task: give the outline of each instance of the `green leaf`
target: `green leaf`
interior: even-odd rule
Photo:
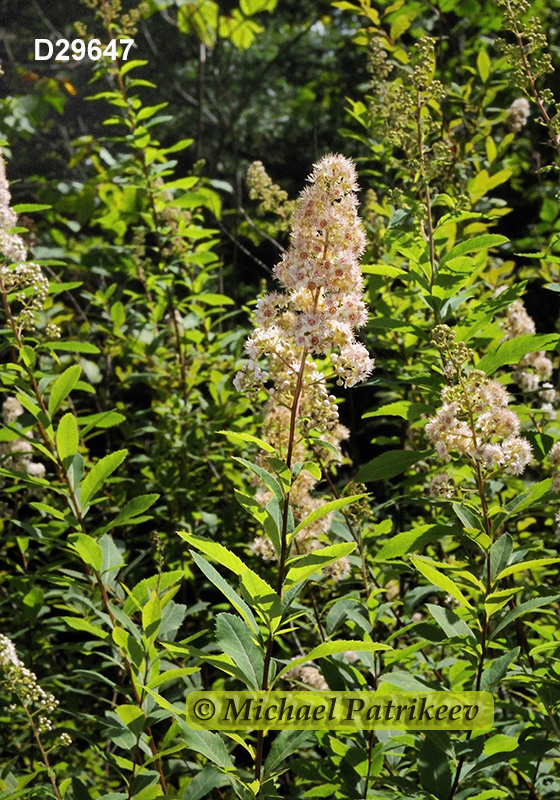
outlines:
[[[455,612],[448,608],[429,603],[426,603],[426,606],[436,621],[440,626],[448,638],[461,637],[468,636],[466,637],[476,638],[474,634],[465,621],[460,618]]]
[[[190,749],[202,754],[217,766],[226,769],[233,769],[233,763],[223,741],[219,735],[210,731],[202,730],[193,730],[189,728],[182,718],[179,722],[182,732],[181,737],[185,745]]]
[[[448,757],[444,750],[438,746],[433,737],[426,735],[419,749],[417,761],[417,765],[421,784],[424,789],[432,794],[439,800],[447,800],[452,787],[452,772]]]
[[[98,461],[86,476],[80,486],[80,498],[82,506],[84,508],[95,495],[103,486],[108,476],[116,470],[124,460],[128,454],[128,450],[122,449],[109,454]]]
[[[61,418],[56,435],[56,443],[59,456],[63,460],[69,456],[74,456],[78,449],[79,441],[79,437],[76,419],[73,413],[67,413]]]
[[[433,564],[423,557],[419,556],[411,556],[410,560],[416,568],[429,582],[438,587],[456,599],[460,604],[469,608],[471,607],[470,603],[455,583],[448,577],[434,567]]]
[[[451,260],[460,256],[470,253],[488,249],[509,242],[508,238],[498,234],[484,234],[472,237],[456,245],[442,258],[441,263],[442,266]]]
[[[415,403],[410,401],[403,400],[387,404],[373,411],[367,412],[363,415],[363,419],[381,416],[395,416],[412,421],[420,418],[423,413],[433,413],[434,409],[432,406],[422,403]]]
[[[239,7],[244,15],[248,16],[265,11],[269,11],[270,12],[274,10],[277,4],[278,0],[240,0]]]
[[[145,633],[149,640],[153,641],[155,638],[159,629],[161,621],[161,604],[156,591],[152,591],[152,595],[148,601],[144,606],[142,610],[142,626]]]
[[[100,349],[88,342],[64,341],[55,340],[53,341],[44,342],[44,347],[54,350],[60,351],[90,354],[100,354]]]
[[[84,619],[77,617],[61,616],[60,618],[69,625],[72,629],[85,632],[103,640],[108,638],[111,635],[98,626],[96,626]]]
[[[159,494],[146,494],[134,498],[127,503],[115,519],[105,530],[121,525],[125,524],[132,519],[142,514],[153,505],[160,496]]]
[[[291,669],[306,663],[310,661],[348,651],[363,652],[377,652],[381,650],[392,650],[393,648],[387,644],[370,641],[346,640],[331,641],[324,642],[314,648],[306,655],[292,660],[280,671],[276,677],[278,679]]]
[[[509,364],[518,364],[521,359],[529,353],[545,350],[553,350],[559,347],[560,339],[559,334],[526,334],[506,341],[491,349],[477,364],[477,368],[482,370],[489,376],[500,367]]]
[[[513,539],[507,532],[496,540],[492,545],[489,552],[490,562],[490,575],[493,582],[498,573],[502,571],[507,565],[513,549]]]
[[[240,668],[245,677],[248,687],[257,690],[262,688],[264,661],[259,648],[254,642],[251,630],[243,620],[228,613],[220,613],[216,618],[216,640],[223,652],[231,657],[236,666]]]
[[[183,795],[186,800],[201,800],[212,796],[212,789],[222,787],[227,779],[213,764],[207,764],[203,769],[199,771],[189,783]]]
[[[87,565],[93,568],[95,571],[100,572],[103,564],[103,556],[101,548],[97,542],[93,538],[86,534],[82,533],[72,533],[69,538],[72,547]]]
[[[215,433],[224,435],[235,443],[244,442],[256,443],[261,449],[274,454],[276,453],[275,449],[266,441],[255,436],[246,433],[233,431],[220,430]]]
[[[127,704],[115,706],[114,710],[122,721],[132,732],[135,736],[139,737],[143,731],[145,720],[144,712],[138,706]]]
[[[268,471],[246,459],[235,456],[232,458],[250,469],[256,476],[260,478],[273,493],[279,503],[283,503],[284,497],[284,493],[280,484]]]
[[[209,579],[224,595],[243,618],[251,630],[253,634],[258,633],[258,627],[253,614],[250,608],[238,594],[225,580],[209,562],[197,553],[192,552],[193,559],[197,565]]]
[[[401,557],[410,552],[421,550],[425,545],[449,535],[453,535],[457,531],[451,526],[427,524],[428,525],[420,525],[409,531],[402,532],[392,537],[382,545],[381,549],[374,557],[375,560],[384,560]]]
[[[543,558],[539,559],[535,559],[527,561],[522,561],[505,568],[496,576],[495,580],[498,581],[510,575],[523,571],[535,569],[539,569],[542,567],[558,563],[560,562],[560,558]]]
[[[49,415],[52,419],[68,395],[76,385],[80,378],[82,370],[81,365],[73,365],[67,369],[57,378],[52,386],[48,406]]]
[[[221,544],[210,540],[200,536],[182,531],[178,531],[177,534],[189,544],[215,560],[238,575],[247,568],[241,559]]]
[[[341,508],[346,506],[355,501],[368,496],[367,494],[363,493],[361,494],[340,498],[328,502],[313,511],[302,520],[290,536],[292,538],[311,523]]]
[[[284,587],[284,591],[317,573],[320,573],[323,568],[352,552],[356,547],[356,543],[342,543],[331,545],[315,551],[298,559],[294,566],[291,566],[286,576]]]
[[[491,691],[497,687],[505,675],[509,666],[519,655],[520,651],[520,647],[515,647],[507,653],[493,660],[491,664],[485,668],[482,674],[480,686],[480,691]]]
[[[384,453],[377,457],[361,468],[354,478],[355,482],[371,482],[383,479],[387,480],[396,476],[402,473],[408,469],[414,464],[430,455],[432,451],[421,451],[393,450]]]
[[[274,775],[278,767],[291,755],[297,750],[299,750],[304,746],[306,741],[312,737],[310,731],[292,730],[282,730],[276,737],[271,746],[264,765],[264,780]]]
[[[24,204],[17,204],[13,206],[13,210],[18,214],[28,213],[32,213],[38,211],[48,210],[52,208],[52,205],[42,204],[22,203]]]
[[[491,62],[487,52],[484,48],[478,51],[477,60],[477,68],[481,79],[483,83],[487,82],[490,72]]]
[[[520,604],[508,612],[492,630],[492,637],[495,638],[499,633],[510,625],[517,618],[536,609],[555,602],[560,598],[560,594],[552,594],[554,595],[543,596],[535,598]]]

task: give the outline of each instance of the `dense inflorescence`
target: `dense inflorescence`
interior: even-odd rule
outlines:
[[[367,310],[362,296],[363,284],[359,261],[365,245],[365,237],[357,214],[356,173],[351,161],[339,155],[328,155],[317,164],[309,178],[310,185],[304,189],[294,215],[291,245],[273,271],[285,291],[269,293],[258,301],[255,316],[257,327],[244,346],[250,359],[236,376],[235,385],[239,391],[258,389],[273,381],[274,385],[266,388],[277,404],[291,408],[300,381],[302,407],[306,408],[310,426],[325,430],[335,428],[338,417],[335,398],[327,392],[324,376],[311,357],[329,355],[338,384],[352,386],[368,377],[374,364],[365,347],[355,339],[354,330],[366,324]],[[269,360],[266,366],[262,363],[263,356]]]

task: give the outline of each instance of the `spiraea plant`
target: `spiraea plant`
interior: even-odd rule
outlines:
[[[236,492],[239,501],[263,527],[264,536],[259,536],[251,547],[271,562],[275,585],[269,584],[222,545],[191,534],[180,534],[196,551],[213,557],[240,575],[243,594],[251,609],[235,600],[234,591],[198,553],[193,553],[196,563],[234,605],[239,616],[223,613],[216,618],[216,642],[223,654],[219,659],[188,647],[184,649],[237,678],[248,688],[269,689],[276,685],[279,678],[316,675],[315,688],[324,688],[328,685],[312,661],[324,656],[351,651],[375,652],[388,646],[365,637],[349,641],[325,640],[307,653],[300,651],[294,662],[287,636],[299,614],[294,603],[311,577],[324,571],[340,579],[348,573],[347,555],[357,546],[353,542],[328,543],[332,513],[364,495],[343,497],[327,502],[315,502],[308,492],[321,475],[320,467],[311,460],[314,448],[324,447],[337,457],[336,442],[347,433],[339,424],[336,397],[328,393],[328,380],[351,387],[369,376],[375,364],[363,344],[356,340],[354,330],[364,325],[367,317],[359,259],[364,247],[364,235],[357,212],[357,176],[352,162],[340,155],[328,155],[316,164],[294,213],[291,245],[273,271],[284,291],[270,293],[257,302],[256,328],[244,347],[249,358],[236,377],[236,387],[268,402],[262,440],[256,440],[264,452],[257,463],[238,458],[265,486],[255,497]],[[245,784],[250,796],[274,797],[278,768],[277,752],[281,746],[292,752],[298,737],[287,731],[278,736],[266,758],[264,731],[258,731],[255,744],[253,780]],[[234,658],[234,634],[252,668],[247,676]],[[307,664],[303,673],[297,667]]]

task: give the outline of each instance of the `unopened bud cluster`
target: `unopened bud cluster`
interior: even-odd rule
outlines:
[[[30,440],[17,438],[10,441],[0,443],[0,463],[2,467],[19,472],[25,472],[29,475],[36,478],[44,478],[46,471],[44,465],[31,459],[33,450]],[[23,412],[23,407],[15,397],[7,397],[2,406],[2,420],[5,426],[11,426]]]
[[[289,200],[287,192],[273,182],[261,161],[255,161],[250,166],[247,172],[247,184],[249,188],[249,195],[251,199],[260,201],[258,209],[261,214],[272,213],[283,218],[282,223],[276,225],[277,230],[289,230],[289,225],[295,206],[294,201]]]
[[[34,324],[34,314],[41,310],[48,293],[49,284],[36,263],[26,261],[28,252],[20,235],[11,231],[17,224],[17,215],[11,207],[11,196],[7,179],[3,157],[0,151],[0,284],[5,294],[15,294],[15,299],[22,305],[17,317],[17,324],[20,329],[32,328]]]
[[[454,343],[454,332],[445,326],[437,326],[432,340],[441,350],[447,368],[443,370],[456,377],[456,382],[444,388],[441,393],[442,406],[426,426],[426,432],[440,458],[447,463],[454,454],[465,456],[472,462],[478,462],[482,468],[491,471],[503,468],[508,474],[521,475],[532,458],[532,447],[526,438],[519,436],[520,422],[516,413],[507,407],[511,397],[502,385],[488,378],[482,371],[473,369],[466,373],[462,367],[468,353],[463,343]]]
[[[337,422],[336,404],[325,388],[325,377],[312,361],[311,355],[329,356],[339,385],[352,386],[368,377],[374,364],[365,347],[355,340],[354,330],[364,325],[367,319],[367,310],[362,296],[363,282],[359,261],[365,245],[365,237],[357,214],[356,173],[352,162],[340,155],[328,155],[318,162],[309,178],[310,185],[304,189],[294,215],[291,245],[273,270],[285,292],[273,292],[258,301],[256,315],[257,328],[245,344],[250,360],[237,375],[234,382],[239,391],[249,391],[265,387],[266,382],[275,381],[272,394],[276,402],[291,408],[300,380],[302,404],[306,404],[315,426],[323,430],[333,428]],[[263,357],[269,359],[266,367],[260,362]]]

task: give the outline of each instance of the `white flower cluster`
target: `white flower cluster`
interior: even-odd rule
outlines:
[[[487,470],[502,468],[509,474],[521,475],[532,457],[531,444],[524,438],[519,436],[520,423],[516,413],[507,408],[510,397],[502,385],[488,378],[479,370],[472,370],[466,380],[466,391],[459,385],[446,387],[441,392],[442,406],[434,418],[430,419],[426,427],[426,432],[442,461],[450,461],[452,452],[464,455],[473,461],[477,461]]]
[[[17,316],[18,325],[21,329],[34,327],[34,313],[40,311],[48,294],[49,284],[36,263],[26,261],[28,252],[20,235],[11,231],[17,224],[17,216],[11,207],[11,196],[8,183],[3,156],[0,150],[0,255],[4,255],[4,262],[0,261],[0,283],[6,293],[16,293],[16,299],[21,303],[22,307]]]
[[[0,442],[0,463],[2,467],[19,472],[24,472],[33,477],[44,478],[46,471],[43,464],[32,461],[33,448],[29,440],[17,438],[7,442]],[[5,425],[12,425],[23,412],[23,408],[18,400],[14,397],[7,397],[2,406],[2,420]]]
[[[434,498],[441,498],[450,499],[454,496],[455,490],[454,482],[451,476],[446,471],[433,476],[430,484],[429,491],[430,496]]]
[[[542,411],[546,411],[552,420],[557,416],[554,406],[557,400],[557,392],[548,381],[553,371],[553,363],[544,350],[525,355],[520,361],[513,374],[513,379],[523,392],[530,393],[538,392]],[[505,339],[509,340],[524,335],[535,333],[535,323],[526,310],[522,301],[518,299],[508,307],[505,323],[506,333]]]
[[[53,730],[54,725],[49,715],[53,713],[58,706],[58,702],[52,694],[48,694],[39,686],[36,675],[24,666],[24,664],[19,658],[13,641],[3,634],[0,634],[0,679],[14,695],[16,695],[21,704],[33,715],[38,713],[38,732]],[[72,741],[67,734],[63,734],[59,740],[59,744],[68,744]],[[13,711],[17,707],[13,705],[8,708]]]
[[[329,691],[329,687],[326,681],[316,666],[310,666],[313,662],[307,664],[297,666],[287,671],[284,675],[284,679],[299,681],[313,689],[319,691]]]
[[[359,261],[365,245],[365,236],[357,214],[356,173],[352,162],[340,155],[328,155],[318,162],[309,178],[310,186],[304,189],[294,215],[291,245],[273,271],[285,291],[270,293],[257,302],[256,329],[244,346],[250,359],[236,376],[234,383],[239,391],[252,390],[280,376],[275,388],[275,401],[291,407],[303,359],[305,366],[301,396],[314,395],[313,407],[319,417],[313,421],[324,431],[337,423],[335,400],[326,393],[323,376],[311,360],[310,355],[330,355],[338,383],[352,386],[368,377],[375,365],[365,347],[355,340],[354,330],[364,325],[367,319],[367,310],[362,296],[363,284]],[[268,356],[268,370],[261,366],[259,358]]]
[[[524,96],[513,101],[508,109],[508,115],[506,119],[506,123],[512,132],[517,133],[525,126],[531,114],[529,102]]]

